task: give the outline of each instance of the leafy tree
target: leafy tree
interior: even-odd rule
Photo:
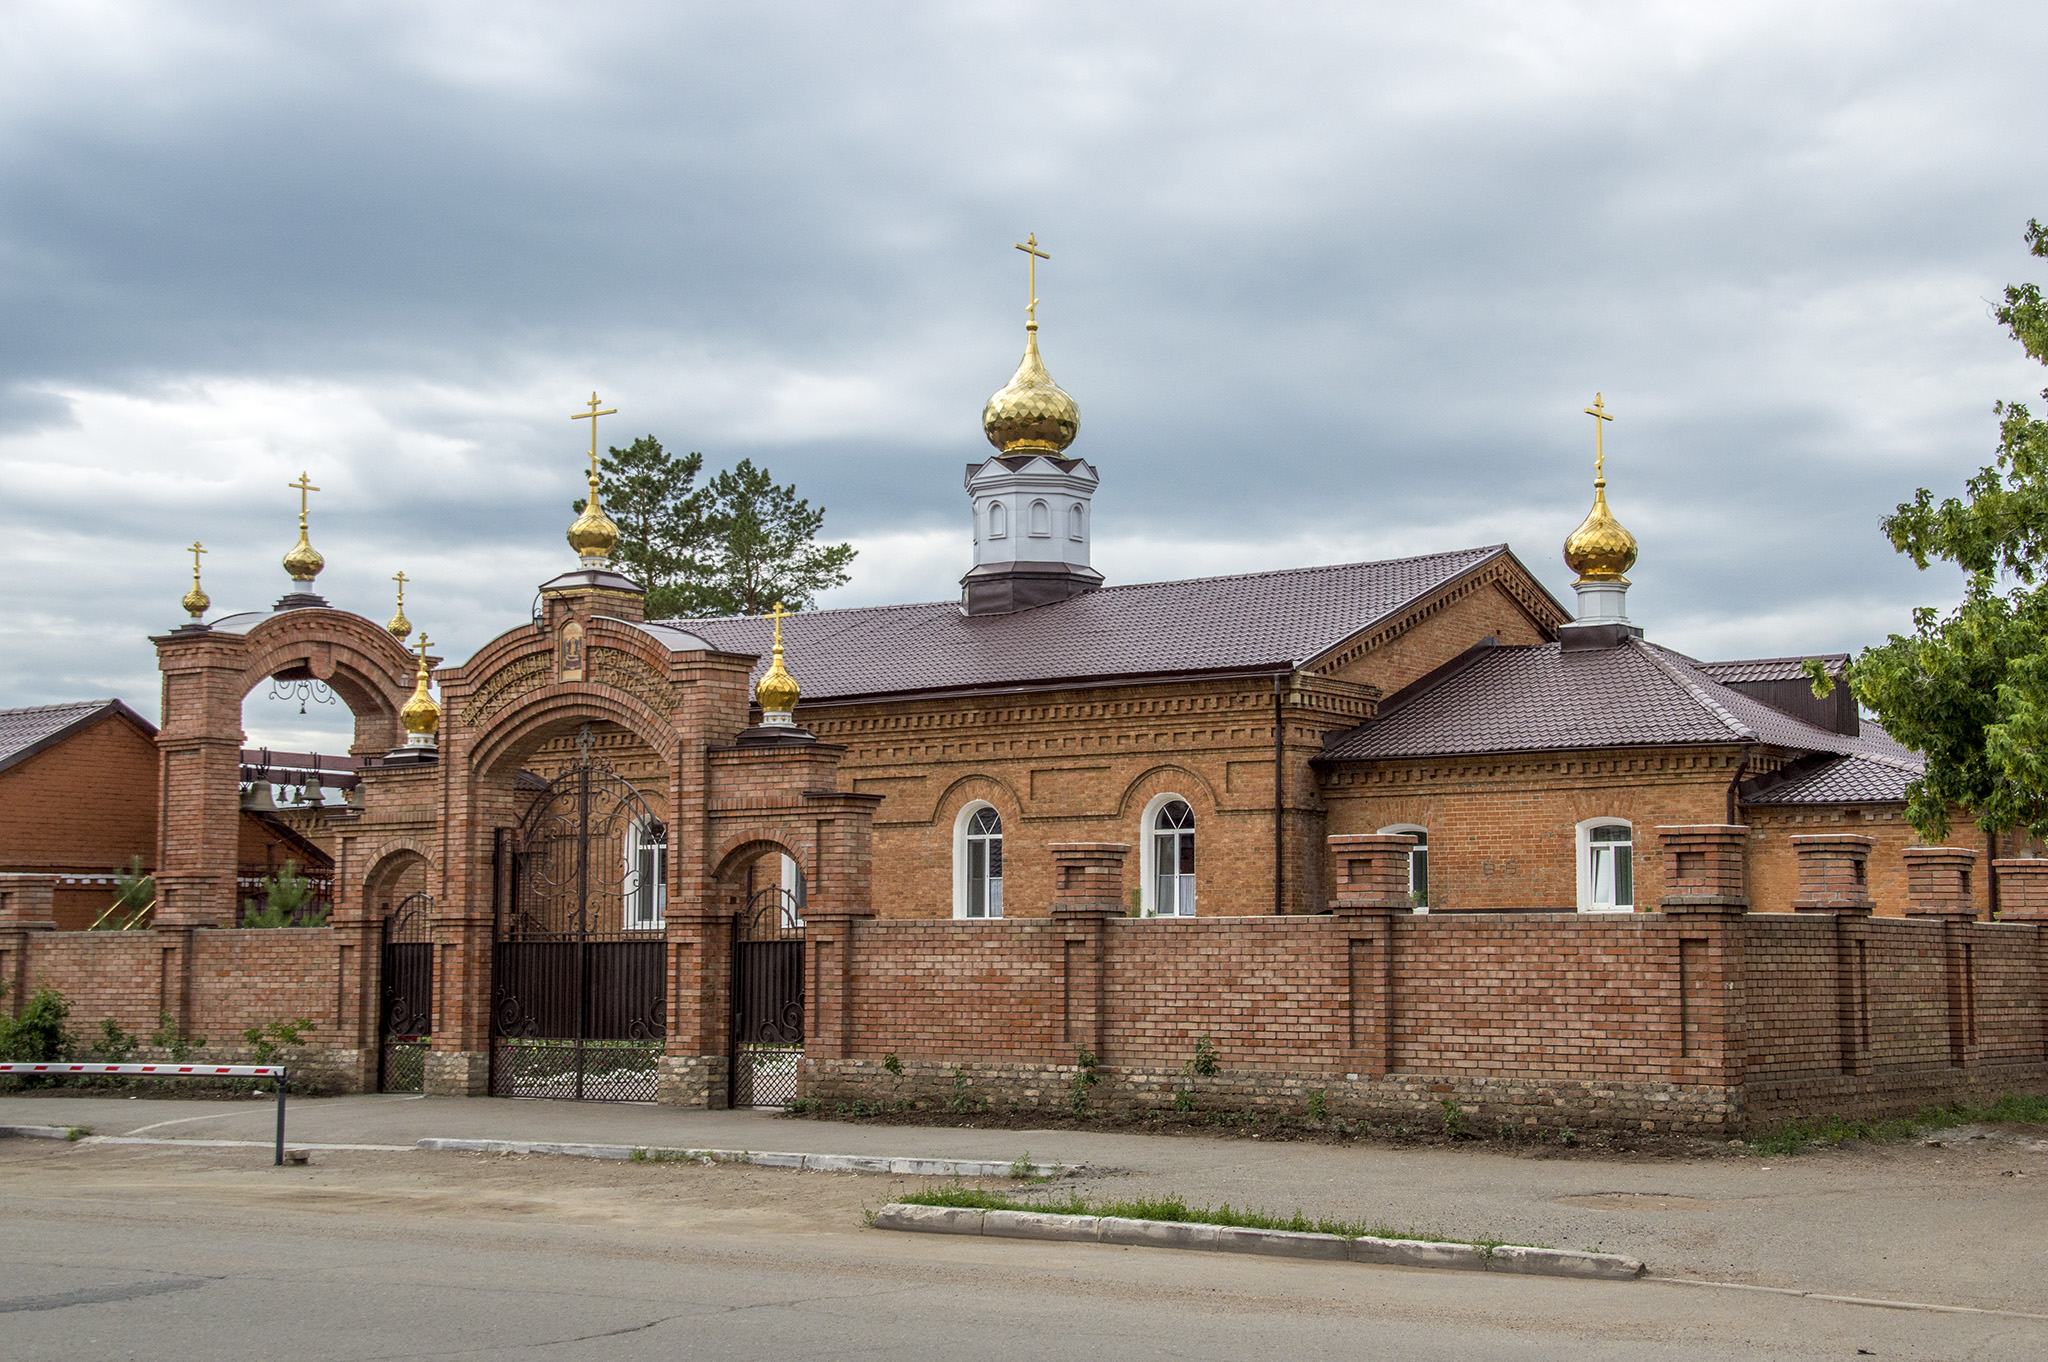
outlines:
[[[647,590],[646,612],[649,619],[764,612],[779,600],[796,609],[809,605],[818,593],[844,583],[855,552],[849,544],[821,545],[814,541],[825,512],[796,496],[794,485],[777,486],[768,470],[746,460],[697,487],[703,456],[695,452],[677,458],[650,434],[600,460],[606,509],[621,531],[618,560]],[[580,513],[586,503],[579,499],[572,506]]]
[[[700,612],[707,569],[705,517],[710,508],[711,492],[694,485],[703,465],[700,452],[677,457],[668,453],[652,434],[638,438],[625,448],[612,447],[600,461],[605,509],[621,530],[617,559],[646,589],[648,618],[672,618]],[[572,508],[580,514],[587,502],[577,498]]]
[[[1968,575],[1964,600],[1945,616],[1930,607],[1915,610],[1911,635],[1892,634],[1885,644],[1865,650],[1846,674],[1853,693],[1898,740],[1926,754],[1927,774],[1910,787],[1907,818],[1924,837],[1946,836],[1951,806],[1969,811],[1986,832],[2020,827],[2048,837],[2048,595],[2042,576],[2048,565],[2048,423],[2034,417],[2022,402],[1996,403],[2001,441],[1994,461],[1966,483],[1966,499],[1948,498],[1938,504],[1924,487],[1881,523],[1886,536],[1923,571],[1935,560],[1952,561]],[[2034,359],[2048,365],[2048,304],[2035,284],[2009,286],[1995,316]],[[2048,228],[2031,220],[2025,238],[2034,257],[2048,257]],[[1818,693],[1828,689],[1818,663],[1808,663]]]

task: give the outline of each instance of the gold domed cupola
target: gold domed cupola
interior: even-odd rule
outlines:
[[[418,656],[415,691],[400,710],[399,719],[407,734],[406,747],[412,749],[436,747],[440,708],[431,695],[427,651],[430,641],[423,629],[418,635]]]
[[[785,667],[781,622],[791,614],[779,600],[769,617],[774,621],[774,636],[770,666],[757,683],[755,697],[762,710],[762,728],[795,728],[793,712],[802,691],[798,683]]]
[[[1638,540],[1613,516],[1605,497],[1604,456],[1604,425],[1613,419],[1598,392],[1593,405],[1583,410],[1596,420],[1596,467],[1594,504],[1583,522],[1568,536],[1562,549],[1565,562],[1578,576],[1573,586],[1579,603],[1578,619],[1559,636],[1570,646],[1606,646],[1625,637],[1639,637],[1642,632],[1630,623],[1626,613],[1627,571],[1637,562]],[[1611,626],[1590,631],[1577,626]]]
[[[1030,256],[1029,294],[1026,349],[1014,376],[985,405],[982,422],[987,439],[1003,454],[1043,453],[1058,456],[1073,442],[1078,432],[1078,408],[1073,398],[1052,380],[1041,359],[1037,340],[1035,266],[1038,260],[1051,258],[1038,248],[1034,232],[1015,247]]]
[[[597,394],[593,392],[588,404],[589,412],[575,414],[571,419],[588,419],[592,421],[587,483],[589,492],[584,508],[566,532],[567,542],[577,552],[584,568],[599,568],[607,565],[621,537],[618,528],[603,509],[600,490],[596,417],[617,413],[615,408],[600,410]]]
[[[312,582],[324,568],[324,558],[310,543],[308,535],[309,492],[321,490],[310,483],[309,474],[302,472],[301,478],[288,487],[301,492],[301,510],[299,514],[299,532],[297,542],[281,561],[298,592],[310,592]]]

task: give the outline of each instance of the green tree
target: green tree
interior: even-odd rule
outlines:
[[[1967,574],[1964,599],[1945,616],[1931,607],[1914,611],[1912,634],[1892,634],[1885,644],[1865,650],[1847,671],[1852,692],[1898,740],[1926,754],[1927,773],[1910,787],[1907,818],[1927,838],[1946,836],[1951,807],[1966,809],[1986,832],[2022,827],[2048,837],[2048,585],[2041,581],[2048,549],[2048,426],[2020,402],[1997,402],[2000,441],[1995,460],[1967,482],[1965,498],[1935,499],[1924,487],[1881,523],[1892,544],[1924,570],[1935,560],[1953,562]],[[2009,286],[1995,317],[2036,361],[2048,364],[2048,306],[2035,284]],[[2048,257],[2048,229],[2031,220],[2025,238],[2033,256]],[[1807,664],[1818,692],[1827,688],[1818,663]]]
[[[242,926],[248,928],[316,927],[326,925],[327,909],[312,907],[318,889],[313,882],[300,874],[298,862],[288,859],[280,871],[264,882],[264,901],[250,898],[245,899]]]
[[[794,610],[809,606],[818,594],[848,581],[847,568],[857,553],[850,544],[819,544],[814,540],[826,512],[797,497],[794,485],[777,486],[768,470],[743,459],[733,469],[717,474],[709,484],[714,506],[708,516],[710,571],[705,594],[706,613],[760,615],[780,601]]]
[[[600,463],[605,508],[621,532],[617,560],[647,591],[646,613],[649,618],[673,618],[703,612],[703,583],[707,575],[705,518],[710,507],[711,493],[694,485],[702,467],[702,454],[693,452],[680,457],[669,454],[652,434],[638,438],[625,448],[612,447]],[[580,514],[587,502],[577,498],[572,508]]]

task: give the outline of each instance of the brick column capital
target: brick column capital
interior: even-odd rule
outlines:
[[[1048,843],[1054,860],[1055,884],[1051,913],[1054,918],[1075,918],[1124,916],[1128,911],[1124,898],[1124,871],[1130,844],[1099,842]]]
[[[1410,852],[1419,839],[1408,833],[1335,834],[1326,838],[1335,864],[1336,895],[1330,902],[1330,909],[1341,917],[1377,916],[1414,911],[1410,890]]]
[[[1658,901],[1659,911],[1669,914],[1735,916],[1748,912],[1749,900],[1746,891],[1746,858],[1749,829],[1745,824],[1660,825],[1654,829],[1663,857],[1665,892]]]
[[[1907,916],[1970,919],[1976,916],[1972,895],[1972,874],[1978,854],[1974,849],[1944,846],[1913,846],[1902,851],[1908,870],[1908,904],[1905,910]]]
[[[57,880],[56,876],[19,873],[0,873],[0,929],[27,930],[54,930],[53,896]]]
[[[1997,879],[2000,921],[2048,921],[2048,859],[2041,858],[1995,859],[1991,866]]]
[[[1867,862],[1874,838],[1858,834],[1808,834],[1789,837],[1797,858],[1798,891],[1792,907],[1798,912],[1847,916],[1869,916],[1875,907],[1869,893]]]

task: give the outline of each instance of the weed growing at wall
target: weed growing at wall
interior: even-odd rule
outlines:
[[[288,1021],[275,1021],[247,1029],[242,1034],[243,1041],[254,1048],[253,1064],[268,1065],[279,1061],[280,1056],[288,1056],[288,1047],[304,1047],[303,1033],[315,1029],[315,1023],[305,1017]]]
[[[1090,1090],[1099,1082],[1098,1057],[1084,1047],[1076,1050],[1077,1069],[1069,1085],[1069,1107],[1076,1116],[1083,1115],[1088,1111]]]
[[[1747,1142],[1747,1150],[1759,1154],[1785,1157],[1816,1146],[1838,1146],[1848,1139],[1878,1143],[1911,1139],[1921,1134],[1983,1122],[2010,1122],[2048,1125],[2048,1095],[2007,1092],[1987,1108],[1960,1103],[1944,1107],[1927,1107],[1914,1116],[1879,1119],[1847,1119],[1837,1116],[1792,1120]]]
[[[1440,1115],[1444,1134],[1449,1138],[1454,1139],[1462,1138],[1466,1130],[1466,1115],[1461,1105],[1454,1098],[1446,1096],[1440,1100]]]
[[[1310,1089],[1308,1097],[1308,1120],[1321,1124],[1327,1117],[1327,1091],[1322,1088]]]
[[[1220,1072],[1216,1049],[1210,1036],[1203,1034],[1197,1038],[1194,1058],[1189,1062],[1190,1073],[1197,1076],[1211,1077]]]
[[[0,1061],[34,1063],[57,1061],[69,1057],[74,1041],[66,1023],[70,1013],[69,1004],[56,989],[42,988],[31,995],[19,1016],[11,1019],[0,1018]]]
[[[893,1075],[900,1076],[904,1070],[899,1056],[893,1051],[885,1055],[883,1063],[884,1068]]]
[[[173,1062],[182,1063],[189,1059],[193,1052],[206,1044],[205,1037],[189,1037],[168,1011],[159,1010],[157,1030],[151,1035],[151,1044],[162,1050],[168,1051]]]

